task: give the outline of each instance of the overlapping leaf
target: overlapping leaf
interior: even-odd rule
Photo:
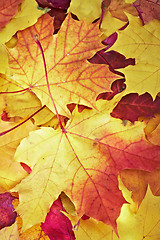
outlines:
[[[123,170],[120,174],[121,179],[123,183],[128,190],[132,192],[132,198],[135,203],[139,206],[144,198],[147,190],[148,185],[150,185],[151,190],[154,195],[156,196],[160,196],[160,180],[159,182],[160,176],[160,170],[158,169],[154,170],[156,171],[150,172],[143,171],[137,170]]]
[[[77,16],[79,20],[84,20],[91,23],[92,22],[96,19],[100,17],[101,13],[101,0],[92,0],[92,2],[88,0],[82,0],[80,1],[72,0],[70,4],[69,11],[73,13]]]
[[[45,215],[54,199],[63,191],[69,196],[74,203],[80,216],[84,214],[111,225],[116,229],[116,218],[119,216],[121,207],[125,201],[118,188],[117,176],[120,170],[128,168],[137,169],[141,169],[151,171],[155,168],[160,166],[160,149],[159,147],[146,142],[143,130],[144,126],[141,122],[134,125],[123,126],[120,120],[114,119],[107,115],[107,109],[100,108],[101,112],[90,110],[84,110],[83,113],[75,113],[74,118],[68,124],[65,131],[55,131],[49,128],[45,128],[31,133],[29,137],[23,140],[17,150],[15,157],[15,161],[23,161],[32,168],[32,173],[23,180],[14,190],[18,191],[20,196],[20,204],[18,207],[18,211],[22,217],[25,229],[45,219]],[[39,190],[37,192],[37,183]]]
[[[2,136],[1,135],[0,152],[0,185],[6,190],[10,189],[18,183],[26,176],[26,173],[20,165],[15,162],[13,162],[14,152],[15,154],[16,149],[20,142],[24,137],[28,136],[29,131],[31,131],[35,129],[38,129],[29,121],[24,124],[6,134]],[[14,123],[10,123],[1,121],[0,124],[0,132],[3,133],[3,132],[15,127],[17,125]]]
[[[0,33],[0,52],[1,56],[0,61],[0,73],[1,73],[5,74],[8,66],[8,56],[5,49],[3,45],[4,44],[10,40],[15,33],[19,30],[21,30],[34,24],[37,20],[45,11],[39,10],[37,8],[37,3],[33,0],[24,0],[23,2],[19,0],[15,0],[7,1],[2,0],[0,3],[2,8],[0,9],[1,13],[0,17],[4,20],[5,20],[5,25],[6,23],[7,18],[8,20],[12,17],[13,17],[8,24],[4,27],[3,27],[1,32]],[[18,9],[18,4],[22,2],[21,6],[19,8],[19,12]],[[15,15],[14,17],[12,16]]]
[[[155,100],[156,101],[153,101],[151,96],[147,93],[144,94],[139,96],[138,94],[134,93],[124,96],[121,100],[120,100],[118,104],[113,110],[111,114],[112,117],[116,117],[123,120],[129,120],[132,122],[137,121],[139,117],[143,116],[144,117],[150,117],[148,118],[154,117],[155,112],[156,113],[160,113],[160,98],[157,96]]]
[[[1,30],[10,20],[18,11],[18,5],[24,0],[12,0],[8,1],[2,0],[0,2],[0,32]]]
[[[9,238],[11,240],[19,239],[19,234],[17,224],[16,222],[9,227],[5,228],[0,231],[0,238],[3,240],[5,240]]]
[[[155,118],[152,118],[148,123],[145,129],[145,133],[147,138],[151,143],[156,145],[160,145],[160,136],[159,138],[160,134],[160,114],[155,114]]]
[[[148,1],[142,0],[138,0],[136,1],[135,1],[134,5],[138,10],[141,14],[142,20],[143,18],[144,24],[145,24],[152,20],[156,19],[160,20],[160,5],[159,0],[157,1]]]
[[[100,33],[98,28],[98,24],[87,24],[84,22],[79,22],[72,19],[70,14],[65,20],[57,36],[52,36],[53,29],[52,28],[52,18],[46,15],[41,17],[35,26],[18,33],[19,40],[15,49],[8,49],[9,57],[9,64],[12,74],[14,74],[14,80],[23,88],[29,87],[36,94],[43,104],[44,104],[54,111],[52,103],[48,92],[45,75],[43,69],[43,63],[41,53],[34,40],[34,35],[39,34],[39,39],[43,47],[48,68],[48,74],[50,87],[55,103],[60,114],[65,115],[69,115],[69,111],[66,106],[68,103],[77,103],[86,105],[90,107],[95,107],[96,97],[100,92],[110,88],[110,84],[116,77],[116,75],[110,72],[107,66],[102,65],[98,66],[87,62],[86,59],[90,57],[98,50],[103,47],[99,37]]]
[[[122,70],[126,77],[127,93],[136,92],[140,94],[147,92],[149,92],[154,98],[160,90],[160,70],[159,66],[160,60],[160,37],[159,39],[160,33],[160,23],[157,19],[151,22],[144,26],[143,27],[140,19],[136,17],[129,15],[129,24],[127,28],[122,31],[119,31],[118,39],[111,49],[119,52],[123,54],[127,57],[135,58],[135,66],[129,66]]]
[[[0,113],[4,112],[5,111],[7,115],[8,119],[15,117],[25,118],[30,116],[35,113],[40,109],[42,108],[41,102],[40,101],[32,91],[31,92],[29,88],[24,89],[17,84],[13,79],[1,74],[0,77],[0,99],[1,103],[0,108]],[[41,125],[47,122],[53,118],[54,114],[46,107],[45,107],[38,113],[33,116],[36,125]]]

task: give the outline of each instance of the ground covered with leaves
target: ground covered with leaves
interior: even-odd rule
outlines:
[[[141,0],[81,0],[65,0],[61,1],[51,0],[1,0],[0,9],[0,135],[0,239],[9,240],[45,239],[58,240],[129,240],[156,240],[160,239],[160,59],[160,1]]]

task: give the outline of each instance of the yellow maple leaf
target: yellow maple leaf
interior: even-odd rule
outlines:
[[[1,136],[0,151],[0,185],[6,190],[10,189],[18,183],[19,183],[21,179],[25,177],[27,175],[26,173],[20,165],[13,161],[14,154],[18,145],[23,138],[28,135],[29,131],[36,129],[38,129],[29,121],[24,124],[6,134]],[[0,125],[0,131],[1,133],[15,127],[18,123],[17,124],[13,123],[3,122],[1,120]]]
[[[4,110],[7,114],[7,117],[10,118],[18,117],[22,118],[26,118],[30,116],[40,109],[42,106],[40,101],[33,92],[30,91],[30,89],[22,89],[13,79],[8,77],[5,75],[0,74],[0,99],[1,103],[0,108],[1,115]],[[36,125],[42,125],[50,121],[55,115],[46,107],[39,112],[33,116],[35,126]]]
[[[14,239],[19,240],[20,240],[18,229],[16,221],[15,223],[14,223],[10,226],[4,228],[0,230],[0,239],[3,240],[9,240],[7,239],[11,240],[16,240]]]
[[[125,201],[122,197],[121,193],[118,189],[117,176],[118,172],[124,168],[129,168],[151,170],[159,166],[158,157],[159,147],[147,143],[144,136],[144,125],[138,122],[134,125],[130,124],[123,126],[120,120],[111,118],[107,111],[109,107],[104,103],[99,102],[99,111],[93,110],[84,110],[83,113],[79,113],[75,110],[73,118],[68,122],[65,131],[57,130],[55,131],[51,128],[43,128],[37,131],[31,132],[29,137],[23,140],[17,150],[15,156],[15,161],[21,161],[21,158],[32,169],[32,173],[23,180],[12,190],[18,191],[20,198],[20,203],[17,209],[23,219],[24,224],[23,229],[24,230],[39,222],[44,220],[46,214],[53,201],[57,198],[61,191],[64,191],[74,203],[79,216],[85,214],[95,218],[111,225],[116,229],[116,219],[119,215],[121,206]]]
[[[129,21],[129,26],[122,31],[118,31],[118,39],[115,43],[110,50],[114,50],[119,52],[124,55],[128,58],[129,57],[135,58],[136,63],[135,66],[128,66],[121,71],[125,74],[127,87],[124,94],[135,92],[142,94],[148,91],[154,98],[160,90],[160,70],[159,66],[160,62],[160,22],[157,20],[152,21],[149,23],[143,26],[140,19],[131,15],[127,14]]]
[[[160,231],[160,197],[156,197],[152,195],[150,188],[148,188],[146,195],[140,207],[137,212],[138,213],[133,213],[131,210],[131,206],[127,204],[124,204],[121,210],[121,214],[117,221],[119,240],[129,240],[127,239],[133,240],[150,239],[155,240],[159,239]],[[115,236],[111,239],[117,240],[117,236]]]
[[[10,74],[13,74],[14,79],[22,89],[29,87],[31,91],[35,93],[41,101],[43,105],[46,105],[55,113],[51,99],[48,93],[48,91],[44,69],[41,53],[33,38],[35,34],[39,34],[39,40],[43,47],[47,65],[50,89],[54,100],[59,113],[60,114],[66,116],[70,116],[70,112],[66,105],[72,103],[82,104],[91,107],[95,108],[96,104],[96,98],[99,93],[109,89],[111,84],[117,77],[117,75],[109,71],[109,68],[105,65],[90,64],[87,59],[91,57],[95,52],[104,47],[101,42],[99,37],[101,33],[99,30],[98,23],[94,24],[86,24],[88,23],[73,20],[70,13],[65,20],[58,34],[53,36],[53,19],[47,15],[42,16],[34,26],[18,33],[18,43],[16,47],[12,49],[7,49],[9,56],[9,60]]]
[[[0,52],[1,56],[0,61],[0,73],[1,73],[5,74],[8,66],[8,57],[7,53],[4,48],[3,45],[4,44],[10,40],[15,33],[19,30],[25,29],[26,28],[34,24],[41,15],[45,13],[45,11],[40,10],[36,7],[38,6],[35,0],[24,0],[21,5],[18,12],[15,16],[13,16],[9,23],[4,27],[2,29],[0,32]],[[9,11],[9,8],[7,8],[6,11]],[[11,13],[8,13],[8,17],[10,14]],[[12,3],[13,5],[13,0]]]
[[[160,134],[160,114],[158,113],[159,114],[155,114],[155,118],[150,119],[150,120],[147,125],[145,129],[145,133],[148,140],[149,141],[153,144],[158,145],[160,145],[160,136],[159,138]]]
[[[100,0],[91,0],[93,1],[87,0],[79,0],[81,1],[72,0],[70,4],[70,6],[68,10],[77,16],[79,20],[85,20],[90,23],[94,21],[96,19],[100,17],[101,13],[101,5],[102,1]]]

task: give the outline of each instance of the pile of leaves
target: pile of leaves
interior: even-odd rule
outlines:
[[[49,239],[80,240],[119,239],[124,240],[159,239],[160,231],[160,92],[160,1],[128,0],[85,0],[79,1],[71,0],[0,0],[0,112],[0,139],[0,239]]]

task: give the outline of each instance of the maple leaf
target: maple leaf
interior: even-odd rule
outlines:
[[[37,9],[37,3],[33,0],[23,0],[25,1],[16,0],[6,1],[2,0],[1,2],[0,0],[0,7],[2,7],[0,10],[3,13],[0,16],[4,20],[6,16],[6,20],[11,18],[10,17],[13,17],[10,21],[0,32],[0,52],[1,56],[0,61],[0,73],[1,73],[5,74],[8,67],[8,56],[6,51],[3,45],[10,40],[15,33],[19,30],[21,30],[34,24],[37,20],[45,11],[41,11]],[[22,3],[18,11],[18,6],[20,2],[22,2]],[[15,15],[14,17],[11,15],[13,14]],[[16,14],[17,10],[18,12],[17,14]]]
[[[7,113],[8,120],[11,118],[18,116],[21,118],[26,118],[30,116],[40,109],[42,106],[40,101],[33,92],[31,92],[29,88],[24,89],[17,84],[13,79],[8,77],[5,75],[0,74],[0,98],[1,104],[0,109],[0,113],[4,112]],[[45,123],[50,121],[55,115],[46,107],[45,106],[40,112],[33,116],[35,126],[36,125],[41,125]],[[1,117],[2,119],[2,115],[1,113]]]
[[[160,140],[159,136],[160,132],[160,114],[155,114],[155,118],[150,119],[150,120],[147,125],[145,129],[145,133],[148,141],[149,141],[153,144],[158,145],[160,145]]]
[[[7,239],[12,240],[19,239],[19,234],[18,229],[16,221],[15,223],[8,227],[4,228],[0,231],[0,237],[2,240],[6,240]]]
[[[134,2],[134,5],[140,13],[140,15],[141,15],[144,22],[144,24],[145,24],[152,20],[156,19],[160,20],[160,5],[159,0],[157,1],[148,1],[142,0],[138,0]]]
[[[4,26],[12,19],[14,15],[16,15],[18,11],[18,7],[20,3],[22,3],[23,0],[12,0],[8,1],[2,0],[0,2],[0,32]]]
[[[99,93],[110,88],[110,83],[116,79],[117,75],[110,72],[107,66],[103,65],[100,66],[88,63],[86,60],[92,56],[96,51],[103,47],[99,39],[100,33],[98,28],[98,24],[90,24],[73,20],[70,14],[65,20],[57,36],[52,36],[53,28],[52,18],[47,15],[42,16],[34,26],[18,33],[18,43],[15,49],[8,49],[9,57],[9,65],[15,81],[23,88],[29,87],[38,97],[41,101],[43,105],[47,105],[52,111],[55,111],[50,97],[48,93],[45,74],[40,67],[43,63],[40,51],[33,38],[34,34],[39,34],[39,40],[44,48],[45,56],[48,68],[48,74],[50,89],[54,97],[54,100],[59,113],[66,116],[70,115],[69,111],[66,105],[70,103],[76,103],[85,105],[89,107],[95,107],[96,98]]]
[[[116,18],[121,19],[119,20],[127,22],[128,20],[127,16],[126,16],[125,12],[127,12],[135,16],[138,16],[138,13],[136,9],[129,3],[127,3],[123,0],[111,0],[113,1],[108,0],[104,0],[103,2],[103,6],[104,8],[107,7],[107,10],[110,11],[111,15]]]
[[[160,31],[160,22],[157,20],[151,22],[144,26],[143,27],[141,21],[139,18],[128,15],[129,20],[129,24],[127,28],[123,30],[118,32],[118,38],[114,45],[110,49],[120,52],[128,58],[129,57],[135,58],[135,66],[128,66],[121,71],[125,74],[127,87],[126,92],[127,93],[137,92],[138,94],[142,94],[146,92],[150,93],[154,99],[159,91],[160,82],[159,77],[159,67],[160,57],[159,53],[160,37],[159,39]]]
[[[159,228],[160,220],[159,216],[160,212],[160,198],[158,197],[153,196],[150,190],[150,188],[148,188],[146,195],[141,205],[136,214],[131,210],[131,206],[125,203],[123,207],[122,206],[121,214],[117,221],[119,238],[121,240],[126,240],[130,239],[134,240],[141,239],[158,239],[160,232]],[[113,239],[117,239],[116,235]]]
[[[144,135],[144,125],[138,122],[134,125],[123,126],[120,120],[114,119],[107,115],[107,109],[99,108],[100,113],[95,110],[85,110],[81,113],[75,111],[73,119],[67,123],[65,131],[54,130],[50,128],[43,128],[37,131],[32,132],[29,137],[23,140],[17,150],[15,156],[15,161],[21,161],[21,158],[33,171],[12,190],[18,191],[21,200],[17,210],[23,218],[24,225],[23,230],[43,220],[53,200],[57,198],[62,190],[68,195],[75,205],[76,209],[80,216],[84,214],[111,225],[116,229],[116,219],[119,215],[122,204],[125,202],[118,188],[117,176],[120,170],[128,168],[148,170],[151,171],[155,168],[160,166],[159,159],[159,147],[146,142]],[[37,182],[40,190],[37,193]]]
[[[101,0],[93,0],[91,1],[87,0],[75,1],[77,0],[72,0],[70,4],[70,6],[68,10],[77,16],[79,20],[84,20],[90,23],[92,22],[96,19],[100,17],[101,13]]]
[[[44,6],[50,7],[53,8],[67,9],[69,7],[70,3],[71,0],[60,0],[62,1],[56,0],[36,0],[36,1]]]
[[[44,223],[41,224],[42,230],[48,235],[51,240],[61,239],[68,240],[73,240],[76,238],[72,229],[72,225],[70,221],[61,211],[65,211],[65,210],[61,202],[60,197],[51,205],[50,211],[47,215]]]
[[[145,117],[154,117],[155,112],[156,113],[160,113],[160,98],[157,96],[155,100],[156,101],[153,101],[151,96],[147,93],[144,94],[139,96],[137,93],[133,93],[125,96],[121,99],[117,105],[113,110],[111,114],[112,118],[113,117],[119,118],[123,120],[128,120],[132,122],[137,121],[138,121],[138,118],[142,116]]]
[[[74,226],[75,231],[74,231],[76,239],[91,240],[99,240],[97,239],[106,240],[112,240],[113,238],[113,229],[108,225],[107,225],[100,221],[98,222],[91,218],[86,220],[80,219],[76,216],[71,216],[73,215],[66,214],[67,216],[71,221]],[[77,227],[77,223],[78,221],[78,225]]]
[[[0,186],[7,190],[10,189],[18,183],[20,182],[20,180],[26,176],[26,173],[20,165],[15,162],[13,162],[14,152],[15,154],[16,149],[20,142],[24,137],[28,136],[29,131],[31,131],[35,129],[38,129],[29,121],[27,122],[15,129],[13,128],[17,125],[14,123],[10,123],[1,121],[0,124],[1,139],[0,150]],[[11,129],[14,131],[11,131],[4,135],[2,135],[2,133],[8,130]]]
[[[8,192],[0,194],[0,229],[1,229],[7,226],[11,226],[15,221],[17,214],[14,209],[13,204],[12,206],[12,201],[13,201],[15,197],[14,197]]]
[[[120,176],[121,179],[124,185],[128,190],[132,192],[132,194],[131,196],[133,200],[137,205],[138,208],[145,196],[147,190],[148,184],[154,196],[160,196],[160,183],[159,179],[160,175],[160,170],[158,169],[156,169],[156,170],[152,172],[148,172],[139,170],[125,170],[121,171]]]
[[[102,64],[106,64],[110,66],[112,70],[113,69],[124,68],[129,65],[135,65],[135,62],[133,58],[126,59],[125,56],[119,53],[114,51],[110,51],[106,52],[105,50],[101,50],[95,54],[90,60],[89,58],[89,62],[93,63]]]
[[[120,79],[115,81],[114,81],[111,86],[111,88],[112,92],[106,92],[102,93],[97,96],[97,100],[101,99],[106,100],[110,100],[117,94],[123,91],[126,87],[125,83],[123,82],[126,80],[122,79]]]
[[[36,0],[24,0],[21,5],[19,12],[14,17],[3,29],[0,33],[0,41],[1,43],[5,43],[10,40],[11,37],[19,30],[25,29],[26,28],[36,23],[37,19],[42,15],[46,12],[45,11],[37,9],[38,4],[34,1]],[[15,0],[14,1],[15,3]]]

